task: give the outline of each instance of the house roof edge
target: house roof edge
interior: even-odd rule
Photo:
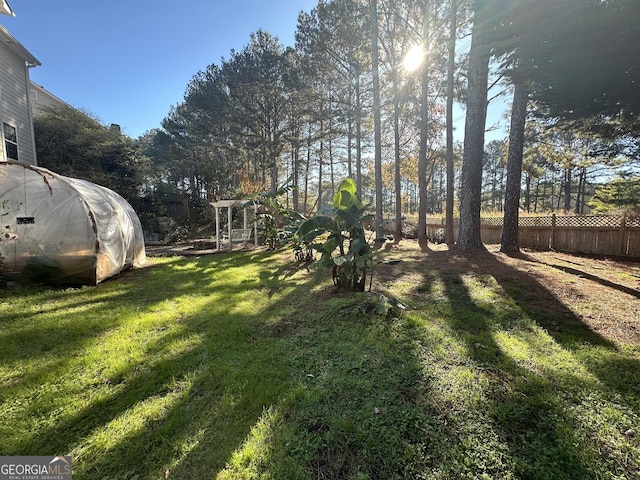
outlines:
[[[8,46],[12,50],[23,58],[29,67],[33,67],[40,66],[41,62],[32,54],[16,39],[9,32],[4,26],[0,25],[0,40]]]

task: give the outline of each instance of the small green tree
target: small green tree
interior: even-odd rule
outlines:
[[[248,200],[248,204],[252,204],[256,203],[263,206],[263,211],[257,215],[257,219],[261,221],[262,225],[261,231],[263,243],[267,246],[269,250],[274,250],[285,245],[290,242],[296,231],[297,226],[306,218],[294,210],[290,209],[283,205],[280,199],[295,187],[291,186],[288,179],[286,183],[279,188],[276,192],[265,193],[257,196],[252,200]]]
[[[107,187],[117,192],[129,201],[133,201],[139,194],[148,165],[148,158],[144,156],[135,141],[125,135],[116,127],[106,127],[90,115],[68,106],[48,107],[44,113],[34,118],[34,124],[36,151],[39,165],[60,174],[85,180]]]
[[[331,268],[334,285],[338,288],[343,288],[354,291],[365,291],[367,269],[372,269],[373,257],[373,250],[366,237],[365,225],[373,220],[375,216],[365,214],[366,207],[362,203],[356,191],[356,184],[353,179],[347,178],[341,184],[333,199],[333,215],[317,215],[303,222],[297,232],[298,242],[320,253],[320,259],[313,264],[320,276],[326,269]]]
[[[626,210],[630,210],[636,212],[640,211],[640,177],[621,176],[608,183],[603,185],[598,188],[594,197],[588,204],[596,213],[603,213],[618,212]]]

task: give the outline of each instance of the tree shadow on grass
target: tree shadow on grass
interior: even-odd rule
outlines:
[[[564,272],[594,281],[607,288],[612,288],[640,299],[640,291],[629,287],[627,287],[589,273],[580,270],[575,268],[549,263],[542,262],[542,264],[559,270]]]
[[[248,330],[224,337],[210,335],[206,324],[189,330],[203,337],[201,341],[180,355],[170,357],[143,368],[133,379],[124,380],[125,387],[110,400],[86,410],[73,420],[72,425],[84,425],[86,421],[96,426],[118,421],[141,403],[152,403],[157,399],[168,399],[168,404],[150,415],[134,433],[125,436],[105,451],[92,450],[85,478],[93,478],[97,475],[110,475],[115,478],[125,470],[140,474],[141,478],[160,477],[165,470],[172,472],[172,478],[206,478],[223,467],[232,453],[240,444],[267,407],[278,401],[289,387],[284,368],[279,359],[283,358],[285,352],[274,350],[271,346],[256,343]],[[233,320],[244,324],[246,319],[237,318]],[[114,464],[114,459],[121,459],[121,465]],[[153,348],[164,349],[160,343]]]
[[[597,377],[609,389],[619,393],[631,400],[629,406],[640,415],[640,359],[631,358],[612,341],[594,331],[535,278],[522,272],[513,269],[505,275],[496,275],[496,279],[508,295],[539,325],[546,330],[555,341],[574,355],[584,367]],[[637,291],[599,277],[571,268],[542,262],[543,265],[550,266],[570,275],[577,275],[598,283],[601,287],[616,290],[634,296],[638,295]],[[524,253],[508,255],[533,264],[541,263]],[[497,271],[504,264],[493,257]]]
[[[378,479],[417,478],[417,471],[408,459],[428,457],[433,436],[438,433],[434,427],[433,412],[427,412],[419,400],[422,390],[429,390],[429,379],[423,375],[418,345],[415,341],[416,325],[407,320],[372,314],[369,295],[337,292],[323,298],[322,305],[312,306],[313,314],[302,313],[290,323],[288,330],[264,326],[264,332],[285,343],[295,343],[288,356],[289,367],[299,386],[277,406],[277,420],[267,428],[253,433],[220,478],[246,478],[249,471],[254,479],[263,477],[288,479],[307,478],[337,479],[363,478]],[[269,447],[257,453],[251,447],[258,437],[268,439]]]
[[[637,373],[640,363],[619,354],[614,344],[590,329],[533,277],[501,263],[489,252],[460,253],[434,252],[421,288],[428,292],[439,282],[443,286],[446,303],[447,328],[463,343],[476,382],[484,387],[476,406],[465,411],[454,409],[450,424],[451,465],[459,458],[468,458],[467,465],[457,466],[452,476],[488,475],[494,478],[504,478],[511,474],[518,478],[565,478],[586,479],[613,472],[632,476],[637,473],[638,459],[619,460],[620,451],[607,455],[611,447],[588,431],[581,413],[592,407],[581,399],[582,392],[594,392],[606,399],[609,389],[625,395],[637,390],[638,384],[624,385],[611,377],[620,371]],[[557,346],[572,354],[568,365],[545,365],[544,355],[563,354],[552,343],[541,340],[539,329],[546,330]],[[594,364],[578,354],[583,349],[596,348],[610,353],[608,361]],[[472,284],[483,284],[498,293],[497,297],[479,298],[479,290],[473,290]],[[587,380],[571,371],[571,366],[591,372],[598,380]],[[639,414],[637,401],[623,403],[620,408],[631,408],[635,415]],[[482,446],[492,443],[491,458],[486,458]],[[614,392],[614,403],[619,400]]]
[[[583,346],[617,354],[616,345],[591,330],[532,277],[502,265],[488,252],[478,257],[433,252],[421,265],[423,282],[415,287],[415,295],[428,297],[428,308],[419,312],[425,322],[403,318],[372,319],[361,306],[338,294],[323,298],[323,308],[310,307],[319,313],[313,324],[273,329],[278,336],[293,338],[298,348],[290,353],[291,371],[298,371],[301,392],[293,404],[278,404],[278,420],[247,438],[248,445],[238,451],[239,463],[228,466],[226,478],[240,478],[248,472],[279,478],[461,478],[588,479],[637,473],[635,459],[624,459],[598,435],[598,429],[581,415],[595,413],[601,404],[615,411],[618,391],[609,396],[607,385],[578,352]],[[257,454],[251,441],[253,437],[268,438],[270,447]],[[565,363],[557,366],[543,362],[545,356],[558,355]],[[626,359],[633,363],[624,366],[633,372],[635,359]],[[591,371],[587,377],[573,368]],[[441,288],[443,298],[431,294]],[[493,292],[484,299],[479,291]],[[403,281],[395,271],[393,281]]]
[[[262,339],[255,334],[255,325],[266,321],[261,312],[244,314],[233,299],[239,296],[244,299],[264,288],[272,288],[270,280],[257,278],[252,284],[224,280],[222,272],[246,266],[248,255],[251,262],[262,262],[263,266],[276,264],[266,254],[235,254],[215,258],[191,258],[173,262],[167,267],[173,270],[171,282],[164,282],[160,270],[136,273],[136,282],[126,282],[131,291],[131,298],[121,297],[113,300],[121,310],[156,312],[161,316],[163,302],[178,300],[184,295],[194,296],[194,302],[204,299],[198,311],[154,323],[145,340],[143,355],[123,363],[119,371],[108,372],[108,378],[95,378],[94,384],[76,385],[68,382],[55,385],[54,391],[47,391],[52,385],[43,385],[37,401],[26,406],[26,415],[34,420],[47,419],[30,434],[3,448],[4,453],[29,455],[59,452],[74,453],[74,478],[161,478],[166,468],[175,472],[171,478],[210,478],[212,473],[222,468],[267,407],[276,403],[291,387],[285,362],[287,352],[271,338]],[[74,395],[73,391],[90,399],[88,405],[73,413],[55,414],[57,394]],[[80,352],[95,338],[93,330],[60,347]],[[128,326],[109,320],[97,334]],[[60,375],[65,366],[63,361],[58,365],[47,366]],[[289,295],[298,295],[305,286],[302,281]],[[104,438],[115,432],[124,432],[115,439]],[[211,276],[216,270],[219,280],[212,282]],[[288,300],[285,296],[269,304]]]
[[[15,388],[23,384],[48,382],[47,377],[65,365],[70,368],[70,358],[81,356],[86,348],[97,341],[102,335],[122,325],[121,313],[127,313],[145,308],[151,303],[160,301],[162,297],[151,295],[140,295],[136,284],[132,279],[154,284],[158,266],[151,266],[143,269],[129,270],[94,287],[63,289],[36,286],[7,292],[6,297],[9,302],[16,297],[28,308],[14,308],[15,313],[3,314],[0,330],[0,343],[5,346],[0,352],[0,363],[8,370],[13,369],[15,373],[5,379],[5,386]],[[176,258],[163,264],[168,268],[180,260]],[[11,393],[6,390],[0,394],[0,399]]]
[[[48,415],[50,421],[14,449],[14,454],[73,453],[79,479],[165,478],[191,479],[215,477],[224,468],[220,478],[237,478],[255,471],[276,478],[481,478],[595,478],[589,459],[603,445],[581,433],[579,393],[594,388],[565,368],[540,370],[505,347],[505,337],[530,344],[531,353],[542,357],[545,347],[530,341],[539,329],[546,329],[560,348],[576,356],[573,363],[600,376],[578,353],[593,347],[609,353],[607,365],[617,358],[628,371],[637,366],[635,360],[622,356],[612,344],[589,329],[534,279],[503,266],[494,258],[433,253],[423,262],[423,284],[416,286],[416,295],[427,296],[441,284],[444,296],[431,307],[442,331],[457,340],[464,355],[441,367],[433,360],[431,351],[450,348],[425,332],[423,323],[410,319],[364,315],[371,306],[370,296],[362,304],[336,293],[316,306],[307,278],[288,283],[278,297],[284,270],[278,270],[281,260],[269,253],[232,254],[181,260],[171,264],[173,282],[167,283],[162,275],[143,277],[131,285],[131,307],[162,316],[164,302],[179,301],[184,295],[201,304],[195,310],[153,325],[142,356],[109,375],[109,382],[79,387],[78,395],[96,389],[90,404],[72,415],[55,415],[54,408],[32,411],[34,418]],[[453,391],[456,381],[471,385],[469,397],[451,403],[434,383],[443,373],[445,369]],[[265,309],[245,313],[234,301],[250,305],[264,298],[270,299]],[[468,286],[476,282],[497,293],[495,298],[481,298]],[[250,268],[249,263],[262,266],[255,274],[234,280],[232,271]],[[491,302],[505,302],[503,312],[491,307]],[[551,304],[550,312],[539,308]]]

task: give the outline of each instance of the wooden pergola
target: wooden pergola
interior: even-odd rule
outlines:
[[[220,208],[226,208],[228,213],[227,230],[228,248],[231,252],[233,248],[234,230],[232,227],[232,212],[234,208],[243,208],[243,230],[249,230],[248,213],[249,207],[253,206],[254,212],[253,232],[254,238],[254,243],[257,248],[258,244],[258,229],[257,222],[258,204],[252,201],[238,200],[220,200],[209,204],[215,209],[216,225],[216,247],[217,251],[221,251]]]

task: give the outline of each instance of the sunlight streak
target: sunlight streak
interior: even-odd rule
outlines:
[[[418,69],[422,65],[425,56],[425,52],[421,45],[415,45],[408,51],[404,58],[403,62],[403,66],[406,71],[412,72]]]

